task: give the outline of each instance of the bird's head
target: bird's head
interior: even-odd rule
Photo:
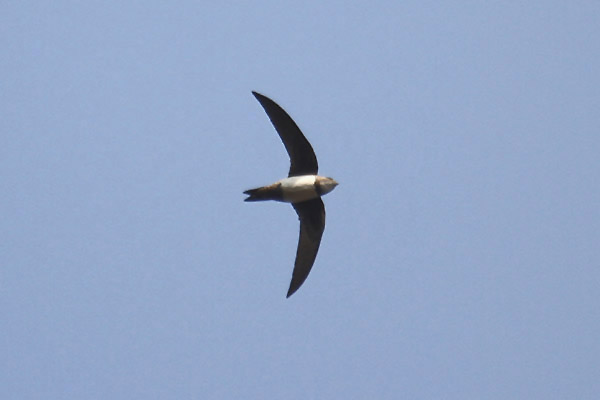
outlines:
[[[338,184],[339,183],[332,178],[328,177],[324,177],[318,176],[316,179],[317,192],[318,191],[320,195],[323,195],[328,193],[332,191]]]

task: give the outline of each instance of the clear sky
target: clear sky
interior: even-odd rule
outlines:
[[[600,5],[597,1],[525,2],[333,1],[259,2],[65,2],[4,2],[0,7],[0,398],[11,399],[600,399]],[[297,121],[316,151],[322,173],[341,182],[325,199],[328,223],[314,269],[302,288],[286,300],[297,242],[298,220],[291,206],[280,203],[244,203],[242,191],[285,177],[289,167],[286,150],[251,90],[273,97]]]

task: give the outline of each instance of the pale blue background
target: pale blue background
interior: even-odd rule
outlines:
[[[0,311],[0,398],[12,399],[599,399],[600,389],[600,2],[531,2],[323,1],[173,2],[4,2],[0,7]],[[299,292],[286,301],[298,233],[297,217],[289,204],[244,204],[241,191],[285,177],[289,166],[285,150],[251,89],[269,95],[293,116],[314,146],[324,175],[335,177],[341,185],[325,198],[329,222],[313,272]]]

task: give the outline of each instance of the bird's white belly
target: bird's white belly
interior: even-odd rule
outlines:
[[[316,175],[305,175],[303,176],[299,176],[291,177],[280,180],[282,193],[283,197],[283,201],[293,203],[305,201],[318,197],[318,193],[316,192],[315,183]]]

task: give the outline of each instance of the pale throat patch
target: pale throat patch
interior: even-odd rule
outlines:
[[[316,175],[305,175],[299,176],[291,177],[280,180],[282,193],[283,197],[283,201],[294,203],[309,200],[318,197],[318,195],[315,186]]]

